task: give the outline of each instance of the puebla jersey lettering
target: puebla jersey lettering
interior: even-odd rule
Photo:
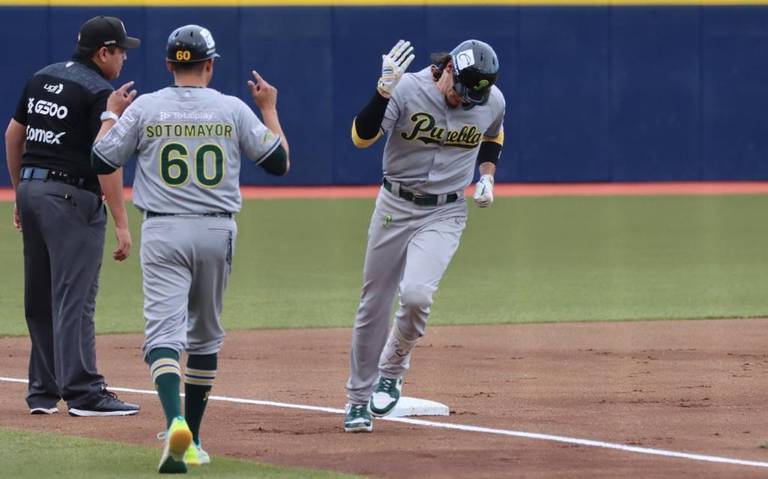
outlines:
[[[391,180],[399,182],[419,192],[433,194],[444,194],[460,191],[470,184],[473,178],[479,146],[484,137],[498,137],[502,133],[505,108],[504,95],[493,85],[488,103],[466,110],[461,107],[451,108],[446,104],[444,96],[436,87],[429,67],[415,73],[405,73],[390,99],[381,128],[388,134],[383,161],[383,174]]]
[[[477,147],[480,143],[482,135],[478,131],[476,126],[465,125],[459,130],[448,130],[444,127],[435,126],[435,117],[428,113],[420,112],[411,116],[413,127],[410,133],[401,133],[402,138],[406,140],[416,140],[421,141],[426,144],[435,143],[448,147],[471,148]]]

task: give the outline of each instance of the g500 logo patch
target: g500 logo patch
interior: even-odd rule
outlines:
[[[64,119],[68,114],[68,109],[66,106],[43,100],[36,100],[33,98],[28,98],[28,114],[35,113],[46,116],[57,117],[55,118]]]

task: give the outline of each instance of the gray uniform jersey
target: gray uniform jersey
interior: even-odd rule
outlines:
[[[505,108],[505,99],[500,90],[493,85],[488,103],[465,110],[461,108],[451,108],[446,104],[444,96],[435,86],[431,70],[429,66],[418,72],[404,74],[390,99],[381,128],[389,134],[385,148],[383,162],[383,172],[386,177],[420,193],[441,194],[461,191],[472,182],[479,146],[484,137],[497,138],[503,133],[503,123]]]
[[[280,145],[280,138],[264,126],[252,110],[242,100],[208,88],[169,87],[138,97],[126,110],[121,118],[105,137],[94,146],[94,152],[105,162],[114,167],[124,166],[134,153],[138,151],[138,162],[134,184],[134,204],[142,210],[163,213],[239,212],[241,205],[239,183],[240,157],[245,155],[257,164],[262,161]]]

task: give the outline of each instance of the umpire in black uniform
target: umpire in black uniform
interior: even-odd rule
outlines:
[[[60,398],[67,402],[69,414],[77,416],[104,416],[137,414],[139,406],[121,401],[109,391],[96,366],[94,311],[105,236],[106,210],[101,200],[104,196],[113,216],[118,245],[112,256],[120,262],[129,255],[131,242],[122,190],[122,175],[98,177],[90,168],[90,149],[104,117],[110,117],[110,112],[105,112],[108,97],[112,94],[132,99],[136,92],[127,93],[132,83],[125,85],[115,92],[108,81],[117,79],[126,58],[126,49],[139,47],[139,40],[128,36],[122,21],[113,17],[99,16],[84,22],[78,36],[77,49],[71,60],[50,65],[37,72],[25,85],[17,109],[6,130],[6,154],[10,176],[16,192],[17,206],[14,210],[14,223],[23,233],[25,286],[25,314],[31,340],[27,402],[32,414],[55,414]]]

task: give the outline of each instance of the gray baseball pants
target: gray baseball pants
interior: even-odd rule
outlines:
[[[141,262],[143,277],[145,329],[144,355],[158,347],[173,349],[180,353],[186,351],[192,354],[203,355],[217,353],[220,349],[225,335],[220,320],[223,304],[223,297],[230,272],[237,230],[235,221],[231,218],[194,216],[163,216],[145,219],[142,225]]]
[[[350,375],[346,386],[349,403],[358,404],[367,402],[379,374],[388,377],[401,377],[409,367],[411,351],[419,337],[423,336],[434,295],[440,281],[457,249],[466,224],[467,206],[462,195],[457,202],[435,206],[419,206],[396,196],[382,188],[379,193],[369,227],[361,296],[353,330],[350,364]],[[395,299],[399,290],[399,304],[390,334],[390,322]]]

